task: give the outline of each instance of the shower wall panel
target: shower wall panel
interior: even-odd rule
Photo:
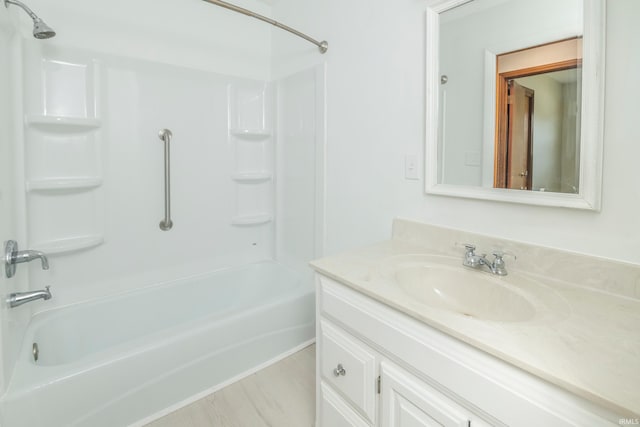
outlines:
[[[54,299],[39,305],[41,310],[204,272],[269,259],[274,257],[273,194],[273,91],[268,83],[175,66],[77,50],[28,43],[25,52],[25,169],[28,245],[51,254],[51,270],[44,272],[31,266],[33,287],[50,283]],[[158,224],[164,216],[164,148],[157,134],[163,128],[171,129],[171,212],[174,225],[170,231],[162,231]]]
[[[277,81],[278,144],[276,155],[277,160],[276,195],[277,212],[276,221],[277,239],[277,258],[286,265],[299,271],[309,273],[308,262],[322,254],[322,229],[323,223],[322,198],[323,190],[322,186],[324,147],[324,68],[319,66],[302,71],[281,79]]]
[[[0,242],[3,246],[0,251],[4,256],[4,243],[8,240],[17,240],[20,244],[24,234],[16,219],[23,213],[19,206],[24,194],[16,188],[16,181],[22,182],[17,176],[22,173],[21,156],[16,143],[21,137],[22,131],[20,126],[15,123],[19,120],[19,66],[18,68],[20,40],[12,23],[6,15],[0,15],[0,187]],[[2,349],[0,356],[0,394],[3,393],[12,374],[12,369],[18,356],[19,349],[30,315],[28,310],[18,311],[11,309],[4,302],[0,307],[0,345]],[[6,277],[4,266],[0,266],[0,294],[4,300],[9,293],[23,291],[27,288],[28,272],[27,268],[19,268],[11,279]],[[0,425],[5,425],[1,418]],[[26,249],[22,245],[19,249]]]

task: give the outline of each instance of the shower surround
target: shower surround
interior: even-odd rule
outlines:
[[[163,61],[161,52],[155,60],[67,45],[56,22],[60,41],[48,44],[21,36],[10,28],[2,39],[2,58],[11,63],[10,80],[14,93],[9,112],[15,163],[12,184],[16,224],[11,235],[23,249],[38,249],[48,254],[51,270],[43,271],[34,265],[20,265],[11,290],[34,290],[50,284],[53,299],[10,310],[3,306],[2,348],[3,376],[0,418],[2,425],[123,425],[146,422],[309,344],[314,340],[313,286],[307,262],[321,253],[321,172],[324,71],[320,68],[307,69],[276,80],[233,70],[238,65],[221,67],[198,66],[198,61]],[[158,226],[164,215],[164,147],[157,133],[162,129],[171,129],[171,204],[173,228],[165,232]],[[33,356],[34,342],[39,350],[37,362]]]

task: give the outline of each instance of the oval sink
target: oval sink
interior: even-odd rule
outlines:
[[[421,263],[408,265],[398,265],[395,270],[395,279],[400,289],[418,302],[437,308],[455,312],[465,316],[485,320],[508,322],[518,322],[530,320],[535,316],[536,310],[533,304],[513,287],[502,283],[503,279],[491,276],[480,271],[468,270],[461,266],[454,266]]]

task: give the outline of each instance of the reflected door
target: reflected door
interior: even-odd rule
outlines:
[[[510,80],[508,84],[507,131],[507,153],[506,176],[506,188],[526,190],[531,189],[532,177],[532,156],[534,97],[534,91],[518,83],[514,80]]]

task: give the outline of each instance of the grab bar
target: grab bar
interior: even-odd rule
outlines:
[[[159,133],[159,138],[164,142],[164,182],[165,196],[164,205],[165,215],[164,219],[160,221],[159,226],[161,230],[166,231],[170,230],[173,225],[171,218],[171,208],[170,185],[170,144],[172,136],[172,132],[168,129],[162,129]]]

